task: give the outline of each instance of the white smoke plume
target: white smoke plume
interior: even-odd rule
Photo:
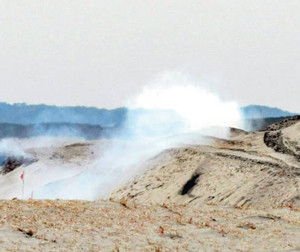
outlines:
[[[150,127],[160,128],[163,129],[167,126],[169,134],[174,134],[192,132],[213,133],[207,128],[216,127],[242,127],[242,122],[238,104],[235,102],[227,102],[223,101],[216,95],[206,90],[196,83],[191,81],[186,77],[181,75],[168,73],[142,89],[141,93],[134,99],[132,99],[127,105],[132,108],[141,108],[157,112],[155,113],[141,113],[138,117],[134,119],[134,126],[138,135],[144,136],[138,133]],[[158,112],[165,111],[165,113],[162,117]],[[223,138],[227,138],[227,134],[223,134]],[[219,130],[225,133],[226,131]]]
[[[166,149],[176,147],[182,144],[205,143],[198,133],[206,133],[210,135],[217,135],[223,138],[228,138],[228,128],[219,128],[227,126],[240,127],[241,123],[238,105],[234,102],[224,102],[216,95],[202,88],[197,84],[177,74],[167,74],[143,88],[141,92],[135,96],[128,99],[125,105],[130,107],[123,135],[118,135],[118,139],[111,140],[104,153],[99,157],[97,161],[88,168],[70,178],[65,172],[63,178],[57,173],[57,178],[51,183],[38,189],[34,192],[35,198],[62,199],[84,199],[91,200],[109,197],[110,193],[132,179],[143,171],[146,160]]]

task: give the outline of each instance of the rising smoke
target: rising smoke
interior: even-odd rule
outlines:
[[[122,135],[118,134],[116,139],[112,140],[105,150],[95,163],[91,164],[89,168],[74,176],[64,174],[64,179],[58,173],[54,182],[36,190],[34,198],[47,198],[82,199],[93,200],[99,198],[107,198],[111,192],[143,172],[146,160],[166,149],[177,147],[183,144],[201,144],[205,140],[201,137],[201,133],[227,138],[229,132],[227,126],[240,127],[241,123],[238,105],[233,102],[224,102],[216,95],[206,90],[184,77],[180,77],[176,74],[167,74],[146,86],[134,97],[129,98],[125,105],[130,108]]]
[[[144,137],[145,131],[153,129],[152,131],[158,135],[163,136],[174,134],[193,132],[209,132],[207,128],[226,127],[243,127],[238,104],[234,102],[224,102],[216,95],[201,87],[194,82],[190,81],[187,77],[176,74],[169,73],[164,75],[160,78],[142,89],[141,93],[136,96],[136,98],[129,101],[128,106],[132,108],[141,108],[147,111],[154,111],[154,113],[141,113],[138,117],[133,119],[129,116],[129,122],[135,130],[137,135]],[[220,130],[225,138],[229,137],[224,130]]]

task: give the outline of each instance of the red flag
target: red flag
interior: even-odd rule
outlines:
[[[23,181],[24,178],[24,170],[20,177]]]

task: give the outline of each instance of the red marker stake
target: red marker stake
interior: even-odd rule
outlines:
[[[22,201],[24,198],[24,178],[25,172],[24,169],[20,177],[22,181]]]

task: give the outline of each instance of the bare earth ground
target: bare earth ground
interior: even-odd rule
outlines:
[[[0,241],[1,251],[300,251],[300,121],[294,119],[278,123],[262,132],[254,132],[248,133],[232,128],[230,140],[212,138],[207,141],[201,141],[175,148],[170,148],[140,164],[139,172],[130,180],[112,193],[108,201],[18,200],[0,200]],[[55,174],[62,166],[69,171],[63,175],[66,179],[83,173],[96,159],[94,153],[103,145],[96,142],[89,142],[84,144],[64,144],[59,147],[45,148],[35,148],[28,150],[38,161],[25,167],[31,177],[33,189],[48,187],[47,183],[55,183]],[[20,181],[19,176],[23,168],[21,167],[0,178],[0,184],[11,196],[20,194]],[[52,167],[53,175],[45,180],[37,180],[46,173],[45,167]]]
[[[13,200],[15,201],[1,201],[0,212],[1,219],[0,238],[1,251],[296,251],[300,250],[300,212],[294,209],[280,208],[263,210],[210,206],[205,205],[200,208],[176,205],[131,205],[127,206],[112,202],[103,202],[28,200],[30,201]]]

